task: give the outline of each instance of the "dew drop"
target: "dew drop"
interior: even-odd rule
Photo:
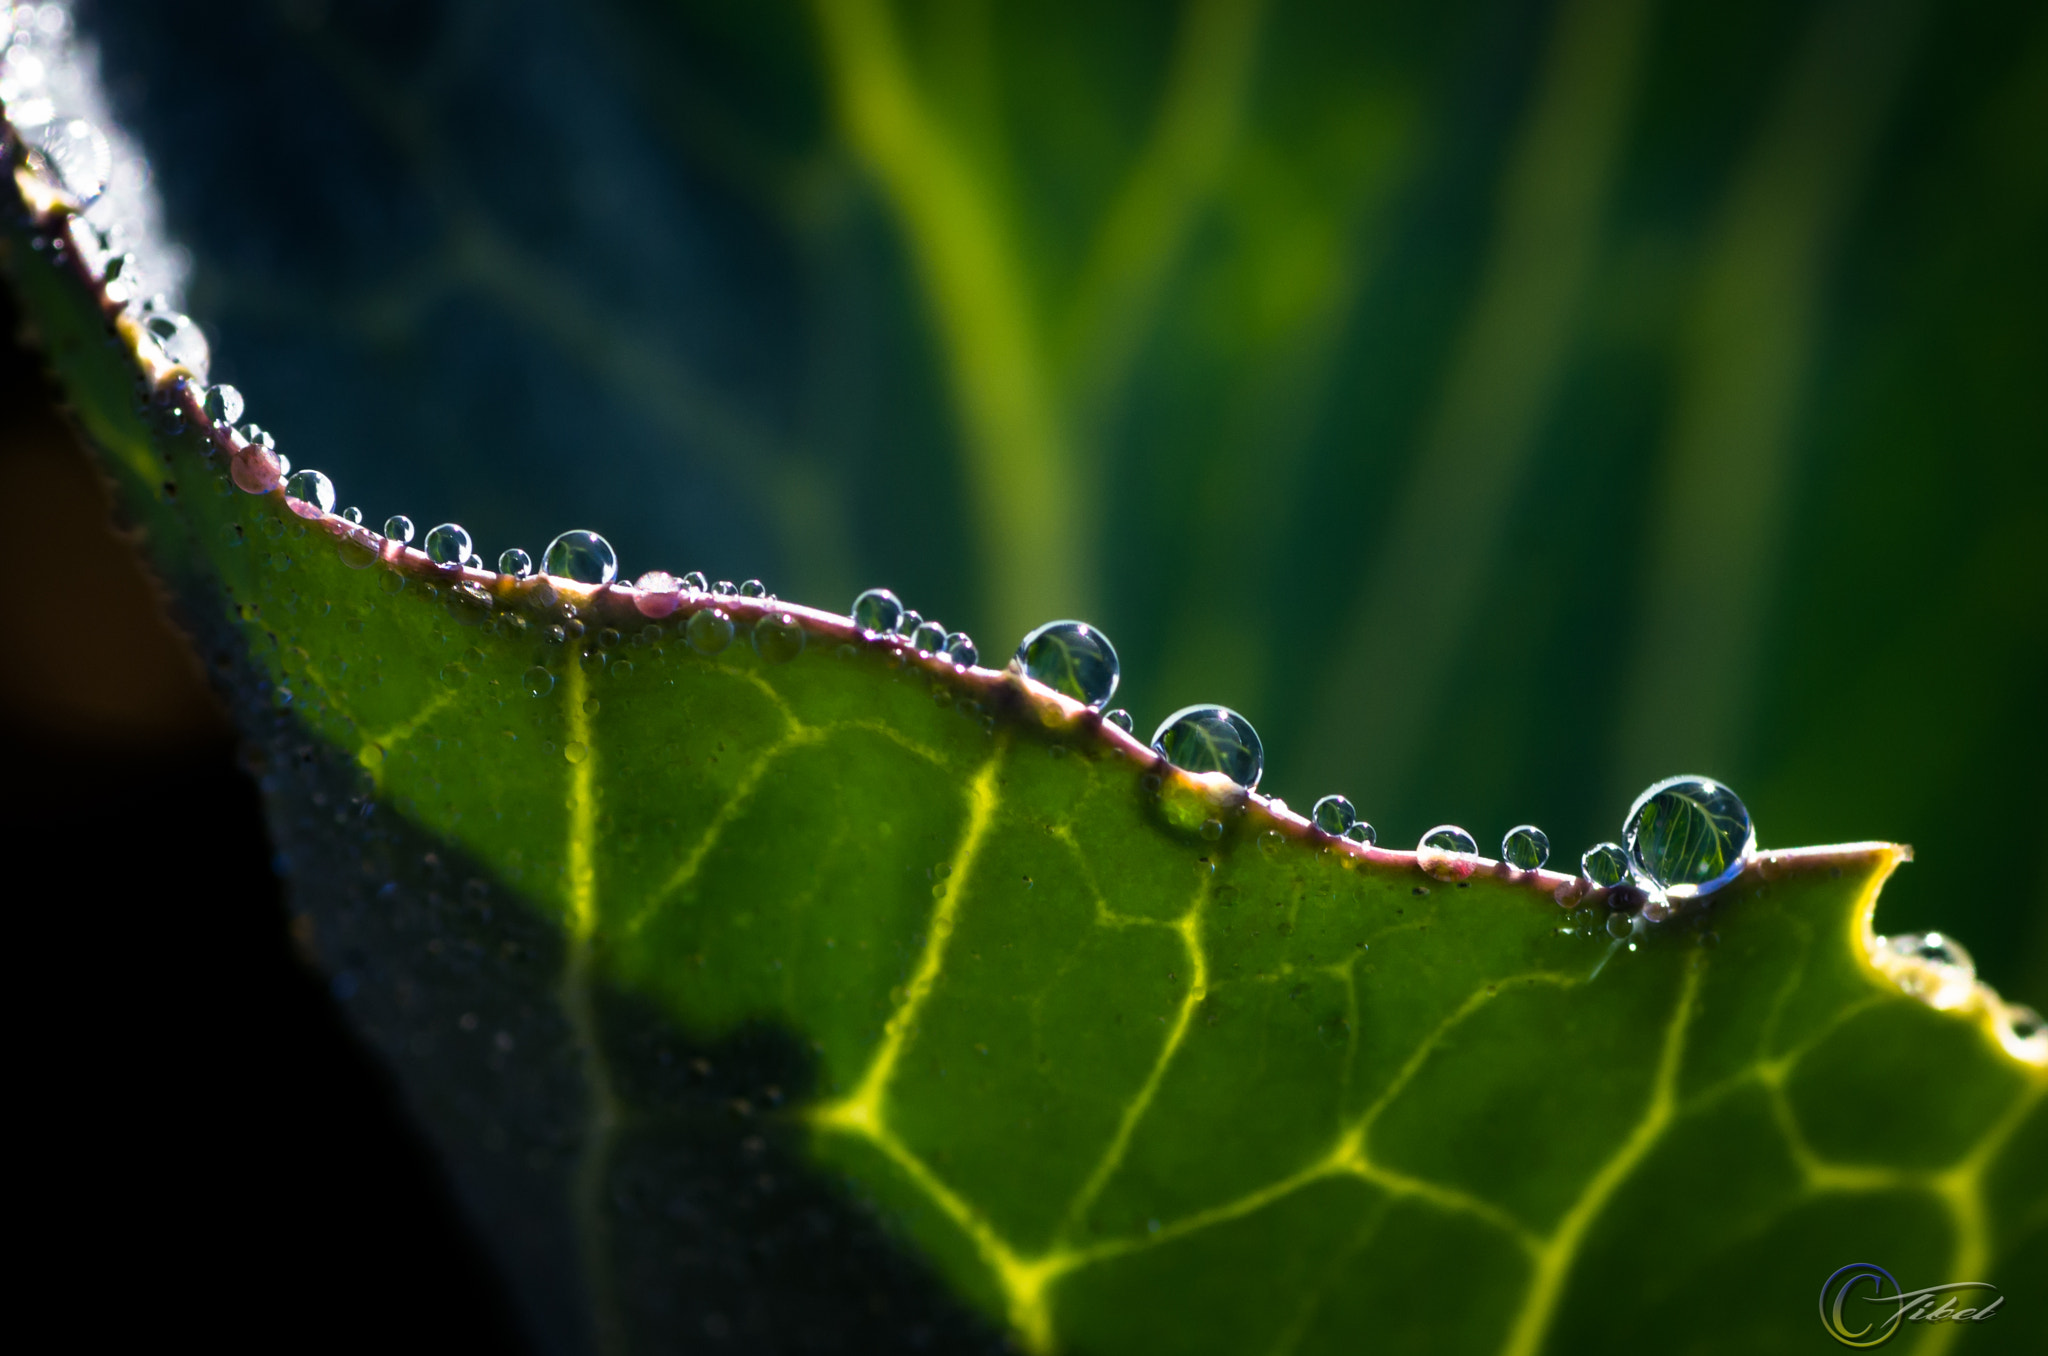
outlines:
[[[1606,889],[1603,900],[1611,912],[1633,915],[1644,911],[1652,901],[1652,896],[1642,888],[1632,883],[1624,883]]]
[[[725,597],[736,597],[738,592],[737,586],[730,580],[720,580],[713,585],[711,591],[714,596]]]
[[[1224,824],[1218,819],[1211,818],[1203,821],[1199,830],[1203,838],[1212,842],[1221,840],[1224,830]]]
[[[1244,717],[1222,706],[1198,705],[1187,707],[1168,716],[1157,729],[1150,745],[1173,765],[1191,773],[1219,772],[1246,790],[1255,787],[1263,771],[1263,749],[1256,731]],[[1109,657],[1109,688],[1113,690],[1115,679],[1114,653],[1103,646]],[[1105,692],[1089,705],[1097,705],[1109,695]],[[1042,628],[1032,634],[1039,637],[1050,628]],[[1080,627],[1080,623],[1053,623]]]
[[[1627,912],[1612,912],[1606,918],[1604,928],[1610,937],[1618,941],[1632,936],[1636,929],[1637,924],[1634,916]]]
[[[459,688],[466,684],[470,675],[466,666],[458,662],[444,666],[439,675],[442,682],[452,688]]]
[[[415,534],[415,526],[409,518],[403,515],[394,515],[386,519],[383,528],[383,534],[391,540],[404,544],[411,544]]]
[[[1028,634],[1019,645],[1010,667],[1031,679],[1097,710],[1106,705],[1118,686],[1120,669],[1115,649],[1106,636],[1085,622],[1061,620],[1044,624]],[[1187,708],[1220,710],[1224,708]]]
[[[1547,835],[1535,825],[1524,824],[1509,830],[1502,840],[1501,860],[1518,871],[1538,871],[1547,864],[1550,852],[1550,844]]]
[[[1607,888],[1619,885],[1630,875],[1627,850],[1618,844],[1610,842],[1593,845],[1582,855],[1581,864],[1583,875],[1596,886]]]
[[[581,764],[587,759],[589,752],[587,745],[579,741],[572,741],[566,743],[563,750],[565,759],[572,764]]]
[[[617,576],[617,559],[614,550],[603,537],[592,531],[577,529],[562,533],[551,542],[544,553],[541,569],[545,574],[591,585],[610,584]]]
[[[222,384],[209,388],[202,403],[203,412],[214,425],[233,425],[241,421],[245,408],[245,401],[238,389],[232,385]]]
[[[891,590],[884,588],[867,589],[857,596],[852,605],[852,619],[865,631],[877,634],[892,632],[903,610],[900,600]]]
[[[797,657],[802,651],[805,641],[803,628],[793,615],[788,613],[772,613],[762,617],[752,629],[752,643],[758,655],[765,661],[771,663],[784,663]]]
[[[105,192],[113,172],[113,153],[105,136],[91,124],[81,119],[70,119],[49,124],[40,132],[36,145],[59,184],[82,203],[91,204]]]
[[[336,543],[336,554],[343,564],[350,569],[364,569],[375,563],[378,558],[377,550],[370,540],[365,540],[363,535],[351,533],[340,538]]]
[[[244,442],[251,445],[257,445],[275,451],[275,438],[253,421],[244,425],[237,431]]]
[[[1120,707],[1106,712],[1103,717],[1104,722],[1129,733],[1134,731],[1134,719],[1128,711]]]
[[[768,591],[762,581],[758,579],[750,579],[741,583],[739,587],[740,596],[750,598],[764,598],[768,596]]]
[[[708,587],[707,577],[700,571],[691,571],[684,576],[681,581],[684,587],[693,592],[698,593],[706,592]]]
[[[533,567],[530,555],[523,548],[513,547],[501,552],[497,563],[499,572],[522,580],[530,575]]]
[[[427,533],[424,545],[425,554],[435,563],[446,566],[460,566],[468,557],[473,549],[469,533],[458,524],[450,522],[437,525]]]
[[[169,362],[187,369],[200,381],[204,383],[210,368],[210,347],[200,327],[188,317],[177,312],[157,311],[148,314],[142,321],[142,326]]]
[[[1439,825],[1426,832],[1420,840],[1416,851],[1418,864],[1426,873],[1440,880],[1458,880],[1469,876],[1476,867],[1477,845],[1472,835],[1458,825]]]
[[[1357,820],[1354,805],[1342,795],[1329,795],[1316,800],[1311,811],[1311,819],[1317,828],[1330,835],[1337,836],[1345,834]]]
[[[524,686],[531,696],[538,698],[545,696],[552,691],[555,681],[554,675],[544,667],[536,665],[526,670],[523,676]]]
[[[350,506],[342,510],[339,516],[346,522],[355,526],[361,526],[365,520],[360,507]]]
[[[922,653],[934,654],[943,651],[947,633],[943,624],[934,619],[920,621],[910,636],[911,645],[916,650]]]
[[[673,613],[680,604],[679,583],[673,576],[663,571],[650,571],[639,577],[635,584],[635,606],[642,615],[651,619],[665,618]]]
[[[730,645],[734,632],[734,624],[730,616],[721,608],[704,608],[693,614],[685,625],[686,641],[695,652],[708,656],[715,655],[723,651]]]
[[[252,494],[267,494],[282,482],[284,472],[278,458],[261,446],[251,445],[238,451],[231,456],[229,463],[230,476],[237,488]]]
[[[1345,830],[1344,835],[1348,840],[1368,846],[1376,845],[1377,837],[1375,827],[1360,819]]]
[[[1976,974],[1973,958],[1951,936],[1938,932],[1890,935],[1879,939],[1877,960],[1902,990],[1940,1010],[1963,1006],[1974,994]]]
[[[329,478],[315,469],[307,468],[294,472],[285,483],[286,495],[304,504],[317,508],[320,513],[331,512],[335,501],[335,490]]]
[[[974,667],[978,662],[979,656],[977,648],[971,638],[964,632],[953,632],[945,637],[944,644],[945,655],[952,663],[965,667]]]
[[[1625,822],[1625,844],[1637,870],[1676,900],[1711,894],[1736,877],[1756,850],[1756,839],[1749,813],[1739,798],[1725,786],[1707,777],[1685,776],[1666,779],[1648,788],[1634,803]]]

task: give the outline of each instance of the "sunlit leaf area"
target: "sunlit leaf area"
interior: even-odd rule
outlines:
[[[2048,670],[2048,20],[2029,4],[1311,3],[288,3],[210,6],[0,5],[0,292],[14,334],[0,379],[0,508],[18,570],[0,668],[24,1029],[36,1274],[89,1343],[202,1331],[233,1350],[1267,1352],[2038,1351],[2048,1323],[2048,919],[2042,729]]]

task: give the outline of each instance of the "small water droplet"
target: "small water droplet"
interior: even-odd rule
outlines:
[[[738,593],[737,586],[730,580],[719,580],[712,587],[711,591],[714,596],[725,597],[736,597]]]
[[[1633,914],[1624,912],[1612,912],[1607,916],[1604,926],[1605,930],[1610,937],[1619,940],[1632,936],[1636,929],[1636,920]]]
[[[1942,1010],[1962,1006],[1974,994],[1976,973],[1972,956],[1950,936],[1939,932],[1892,935],[1878,939],[1878,960],[1902,990]]]
[[[1128,733],[1134,732],[1134,719],[1129,711],[1118,707],[1107,712],[1103,716],[1103,721]]]
[[[245,408],[244,398],[236,387],[225,383],[209,388],[202,403],[203,412],[213,424],[233,426],[241,421]]]
[[[1106,636],[1085,622],[1062,620],[1045,623],[1028,634],[1019,645],[1011,666],[1022,675],[1097,710],[1106,705],[1117,688],[1120,672],[1116,651]],[[1199,711],[1225,711],[1219,707],[1189,707],[1181,715]],[[1250,725],[1233,713],[1225,713],[1250,731]],[[1233,777],[1245,786],[1255,785],[1257,770],[1249,782]],[[1251,736],[1252,747],[1257,748],[1256,734]]]
[[[1426,873],[1440,880],[1458,880],[1469,876],[1476,867],[1477,845],[1472,835],[1459,826],[1446,824],[1435,827],[1425,833],[1420,840],[1416,851],[1418,864]]]
[[[201,328],[186,315],[169,311],[153,311],[142,319],[141,327],[155,343],[168,362],[184,367],[203,383],[210,369],[210,348]]]
[[[1595,885],[1603,888],[1617,886],[1627,879],[1630,873],[1627,850],[1618,844],[1609,842],[1594,845],[1582,855],[1581,863],[1583,875]]]
[[[2048,1064],[2048,1028],[2039,1012],[2025,1004],[2005,1003],[2001,1015],[2001,1043],[2017,1057],[2036,1064]]]
[[[468,532],[458,524],[450,522],[437,525],[427,533],[424,545],[425,554],[438,565],[451,566],[462,564],[471,553],[472,543]]]
[[[894,629],[903,611],[900,599],[888,588],[876,588],[863,591],[853,602],[851,615],[856,624],[867,632],[878,634],[890,632]]]
[[[1335,836],[1345,834],[1357,821],[1355,806],[1343,795],[1328,795],[1317,800],[1312,807],[1311,818],[1316,827],[1325,833]]]
[[[35,144],[59,185],[83,204],[93,203],[105,192],[113,172],[113,153],[105,136],[89,122],[75,118],[46,124],[37,135]]]
[[[582,742],[573,740],[566,743],[563,750],[565,759],[572,764],[581,764],[587,759],[589,752],[588,747]]]
[[[1369,823],[1359,820],[1346,829],[1344,835],[1347,839],[1368,846],[1376,845],[1377,840],[1376,829]]]
[[[965,632],[953,632],[945,637],[944,644],[945,655],[952,663],[965,667],[973,667],[979,662],[978,650],[971,638]]]
[[[1653,898],[1649,892],[1632,883],[1624,883],[1606,889],[1603,897],[1606,907],[1612,912],[1630,914],[1641,913]]]
[[[1625,822],[1625,842],[1636,869],[1673,898],[1682,900],[1711,893],[1736,878],[1755,851],[1756,839],[1749,813],[1739,798],[1725,786],[1707,777],[1685,776],[1666,779],[1648,788],[1634,803]]]
[[[785,663],[801,654],[805,641],[805,634],[801,625],[791,613],[771,613],[762,617],[755,625],[752,632],[752,641],[757,654],[765,661],[771,663]]]
[[[935,619],[921,621],[910,635],[911,646],[920,653],[937,653],[943,650],[947,633],[943,625]]]
[[[383,533],[387,538],[402,544],[411,544],[415,534],[415,526],[409,518],[402,514],[388,517],[383,526]]]
[[[707,576],[702,571],[691,571],[686,574],[681,581],[684,587],[693,592],[700,593],[706,592],[708,588]]]
[[[1150,745],[1176,767],[1192,773],[1219,772],[1246,790],[1255,787],[1263,771],[1263,747],[1255,730],[1247,719],[1223,706],[1198,705],[1187,707],[1168,716],[1156,730]],[[1114,652],[1109,651],[1110,689],[1114,687]]]
[[[230,475],[237,488],[252,494],[266,494],[280,485],[284,477],[284,470],[278,458],[261,446],[251,445],[231,455],[229,467]]]
[[[740,584],[739,589],[740,596],[750,598],[764,598],[768,596],[768,591],[762,581],[758,579],[748,579]]]
[[[255,422],[249,422],[237,430],[244,444],[257,445],[271,450],[275,449],[275,438]]]
[[[544,667],[536,665],[526,670],[523,676],[524,686],[531,696],[538,698],[550,694],[555,683],[554,675]]]
[[[355,526],[361,526],[365,520],[359,507],[351,506],[344,508],[339,515],[344,521]]]
[[[350,569],[363,569],[375,563],[378,558],[377,550],[366,533],[355,533],[351,532],[336,541],[336,554],[343,564]]]
[[[635,606],[642,615],[652,619],[664,618],[676,611],[680,603],[679,581],[665,571],[650,571],[642,575],[635,583]]]
[[[1501,853],[1501,860],[1519,871],[1538,871],[1547,864],[1550,852],[1550,845],[1547,835],[1535,825],[1525,824],[1511,829],[1503,838]]]
[[[720,608],[704,608],[693,614],[685,625],[686,641],[694,651],[707,656],[719,654],[730,645],[734,632],[734,624],[729,614]]]
[[[1204,820],[1200,827],[1200,834],[1209,841],[1219,841],[1224,831],[1224,826],[1220,820],[1212,818]]]
[[[613,662],[608,669],[609,676],[616,680],[623,680],[630,677],[634,671],[634,667],[631,661],[622,658]]]
[[[513,578],[524,579],[530,575],[533,567],[530,555],[523,548],[513,547],[501,552],[497,564],[498,571]]]
[[[617,559],[614,550],[603,537],[592,531],[576,529],[560,534],[545,550],[541,568],[545,574],[591,585],[610,584],[617,576]]]
[[[324,513],[331,512],[335,501],[335,490],[329,478],[317,470],[307,468],[294,472],[286,482],[285,489],[288,496]]]
[[[380,586],[383,592],[394,595],[403,591],[407,583],[405,576],[393,570],[384,573]]]
[[[452,688],[459,688],[466,684],[470,675],[468,668],[459,662],[449,664],[443,667],[439,675],[442,682]]]

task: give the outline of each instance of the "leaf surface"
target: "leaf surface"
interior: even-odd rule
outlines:
[[[635,593],[444,570],[336,519],[232,487],[226,449],[173,369],[134,352],[134,322],[104,302],[62,238],[64,204],[22,171],[31,216],[8,227],[6,263],[75,408],[261,750],[265,788],[319,949],[444,1139],[546,1342],[641,1350],[683,1339],[661,1221],[692,1217],[690,1154],[737,1140],[727,1180],[772,1136],[840,1199],[863,1200],[967,1308],[1034,1350],[1350,1351],[1376,1343],[1446,1351],[1641,1350],[1681,1331],[1698,1347],[1758,1349],[1814,1342],[1813,1292],[1841,1264],[1874,1256],[1908,1284],[1987,1279],[2014,1298],[1989,1332],[2021,1349],[2048,1321],[2033,1299],[2048,1230],[2048,1064],[1981,986],[1938,1011],[1872,964],[1871,910],[1905,850],[1884,843],[1765,854],[1703,910],[1617,938],[1601,901],[1564,877],[1481,864],[1462,880],[1422,871],[1414,856],[1329,841],[1277,805],[1186,777],[1075,705],[994,671],[957,671],[830,615],[767,600],[689,598],[669,617],[645,616]],[[674,1052],[753,1038],[787,1042],[789,1081],[725,1093],[716,1115],[676,1090],[711,1069]],[[716,604],[737,627],[730,645],[692,644],[686,618]],[[1962,1339],[1954,1324],[1911,1334],[1928,1351]]]

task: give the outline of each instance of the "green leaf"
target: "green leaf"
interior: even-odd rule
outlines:
[[[550,1345],[638,1349],[682,1341],[665,1219],[690,1213],[691,1154],[759,1128],[715,1179],[785,1148],[818,1201],[862,1200],[954,1296],[1033,1350],[1638,1350],[1670,1343],[1747,1350],[1816,1342],[1813,1293],[1842,1264],[1876,1257],[1907,1286],[1987,1280],[2012,1298],[1987,1331],[2022,1348],[2048,1330],[2034,1293],[2048,1231],[2048,1051],[1987,988],[1873,946],[1871,911],[1904,849],[1883,844],[1766,853],[1704,908],[1618,938],[1575,880],[1467,861],[1425,873],[1413,856],[1327,840],[1275,803],[1175,771],[1082,707],[1002,673],[955,669],[856,633],[846,619],[770,600],[716,600],[738,627],[725,648],[692,644],[682,617],[649,618],[637,593],[447,571],[282,496],[237,493],[188,385],[148,358],[139,403],[133,321],[102,302],[73,256],[50,249],[64,204],[23,172],[31,219],[8,226],[5,262],[53,365],[202,643],[235,692],[319,948],[413,1090]],[[719,1116],[683,1095],[690,1049],[744,1050],[781,1039],[786,1082],[726,1097]],[[1936,1324],[1919,1345],[1977,1339]]]

